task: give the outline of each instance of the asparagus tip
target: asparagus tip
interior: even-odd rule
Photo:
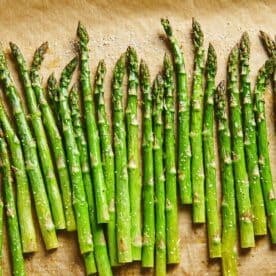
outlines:
[[[77,35],[81,41],[82,41],[86,44],[88,43],[89,39],[88,33],[85,27],[81,22],[82,21],[79,21],[77,31]]]
[[[20,49],[19,48],[15,43],[11,42],[9,42],[10,48],[13,55],[16,56],[20,53]]]
[[[162,24],[165,31],[168,36],[171,36],[172,34],[172,30],[169,20],[166,18],[162,18],[161,20],[161,24]]]
[[[140,72],[141,78],[142,80],[149,79],[149,69],[147,64],[146,63],[143,59],[141,59],[140,66]]]
[[[196,18],[192,18],[192,34],[194,43],[196,47],[198,47],[202,46],[204,37],[203,32],[202,32],[200,24],[194,19]]]
[[[242,55],[243,53],[248,55],[250,51],[250,41],[249,36],[247,32],[244,32],[242,35],[240,43],[240,48]]]
[[[216,72],[217,68],[217,57],[214,47],[211,43],[209,43],[207,56],[207,60],[206,64],[207,70],[205,71],[210,72]]]

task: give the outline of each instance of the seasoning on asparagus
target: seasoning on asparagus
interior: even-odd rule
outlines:
[[[118,265],[117,253],[116,230],[115,203],[115,185],[114,162],[114,155],[112,145],[112,141],[111,134],[104,102],[104,80],[106,72],[106,67],[103,60],[98,63],[95,79],[95,88],[94,92],[96,101],[97,111],[97,119],[100,138],[102,158],[103,170],[105,178],[105,183],[107,191],[107,201],[109,208],[109,215],[110,219],[107,228],[107,238],[108,248],[111,265],[114,266]]]
[[[239,50],[237,44],[232,50],[229,56],[227,72],[228,74],[227,89],[229,97],[230,126],[232,138],[232,154],[235,184],[236,195],[238,214],[240,233],[241,248],[249,248],[255,246],[253,223],[253,216],[251,206],[249,191],[249,187],[244,152],[243,130],[242,123],[240,101],[240,96],[238,82],[238,64]]]
[[[127,53],[128,84],[127,101],[127,105],[125,113],[126,117],[127,140],[128,172],[129,179],[130,199],[131,221],[132,256],[133,260],[141,260],[141,249],[142,245],[141,236],[141,197],[142,187],[141,170],[141,166],[139,158],[139,140],[138,136],[139,128],[137,117],[137,108],[138,106],[137,95],[139,79],[138,74],[138,61],[137,54],[134,48],[128,46]]]
[[[173,66],[171,61],[167,53],[164,58],[164,138],[165,166],[165,176],[166,182],[165,186],[166,194],[166,227],[167,257],[167,263],[170,264],[175,263],[179,263],[180,259],[179,252],[179,238],[177,204],[176,172],[175,161],[175,148],[174,125],[174,99]]]
[[[98,130],[95,115],[95,110],[94,101],[92,95],[91,82],[90,78],[89,57],[89,52],[87,44],[88,44],[89,38],[88,34],[84,26],[79,22],[77,33],[79,39],[80,51],[80,61],[81,73],[80,80],[81,86],[84,105],[84,117],[86,125],[87,137],[92,169],[95,197],[96,206],[97,218],[98,223],[107,223],[109,220],[109,216],[107,200],[106,193],[106,188],[103,171],[101,157],[100,144]]]
[[[251,92],[251,86],[249,78],[249,73],[250,71],[249,66],[250,44],[249,37],[246,31],[242,36],[240,43],[240,71],[241,93],[243,122],[244,144],[246,161],[249,184],[249,188],[252,208],[253,216],[253,223],[255,235],[265,235],[267,232],[265,211],[262,188],[261,186],[259,170],[258,163],[258,156],[256,140],[256,124],[254,116],[253,103]]]
[[[265,92],[266,85],[275,67],[275,59],[271,58],[265,64],[259,71],[255,85],[254,91],[255,117],[256,122],[257,126],[257,139],[259,163],[260,175],[261,182],[263,191],[266,210],[268,222],[268,226],[271,237],[272,244],[276,244],[276,201],[275,192],[273,188],[273,184],[272,177],[269,153],[267,127],[266,123],[265,106],[264,92]]]
[[[43,180],[42,174],[40,168],[36,146],[36,144],[32,136],[21,101],[7,66],[7,64],[1,45],[0,47],[0,80],[4,87],[4,91],[11,106],[13,115],[24,154],[25,166],[32,190],[38,219],[46,249],[53,249],[58,247],[58,242],[48,200],[46,191]]]
[[[78,147],[82,172],[83,182],[86,194],[87,201],[89,210],[89,215],[94,245],[94,254],[98,273],[105,276],[112,275],[112,272],[109,260],[108,252],[107,247],[105,240],[103,225],[97,223],[96,215],[95,196],[93,189],[89,159],[89,155],[85,135],[82,124],[80,112],[80,106],[79,91],[76,83],[72,88],[70,93],[70,97],[71,115],[77,147]]]
[[[222,260],[222,272],[224,276],[237,275],[237,250],[236,245],[237,239],[235,199],[235,190],[231,154],[231,140],[228,120],[227,118],[226,97],[226,93],[224,81],[221,81],[215,92],[215,112],[217,124],[217,130],[219,154],[221,176],[222,194],[222,242],[221,246]]]
[[[93,244],[90,225],[88,208],[82,174],[81,167],[79,150],[78,149],[74,135],[74,129],[72,124],[70,108],[68,98],[69,95],[68,88],[73,73],[76,67],[78,62],[76,58],[73,58],[66,66],[63,70],[61,75],[59,89],[58,88],[59,108],[59,115],[61,122],[62,130],[66,153],[68,165],[72,183],[73,205],[75,213],[77,228],[78,238],[80,250],[82,254],[93,251]]]
[[[143,235],[142,258],[142,267],[154,267],[154,255],[155,233],[155,221],[154,196],[154,178],[153,155],[153,144],[152,121],[152,101],[150,79],[149,70],[147,64],[142,60],[140,64],[140,85],[143,96],[143,136],[142,140],[143,168]]]
[[[187,76],[184,59],[184,56],[174,35],[168,19],[160,19],[172,47],[172,51],[173,51],[176,74],[177,89],[178,105],[178,168],[178,181],[180,189],[180,199],[183,204],[192,204],[192,189],[190,171],[191,150],[190,147],[189,127],[190,121],[190,104],[188,94]]]
[[[66,225],[67,231],[72,231],[76,230],[76,226],[72,202],[71,185],[70,180],[65,153],[62,142],[62,139],[57,126],[55,120],[54,116],[46,98],[41,83],[39,74],[39,70],[42,62],[44,58],[44,55],[48,48],[48,43],[43,43],[36,51],[34,55],[33,61],[31,66],[31,70],[30,74],[32,86],[36,97],[37,102],[41,110],[43,123],[48,135],[49,141],[53,152],[54,160],[56,166],[60,184],[62,195]]]
[[[194,66],[193,84],[192,93],[191,114],[190,129],[191,149],[192,153],[191,164],[191,177],[192,181],[193,201],[193,223],[205,223],[205,209],[204,186],[204,168],[203,164],[202,141],[202,132],[203,98],[203,82],[204,60],[203,34],[200,26],[198,22],[193,19],[193,25],[192,23],[193,31],[192,30],[193,37],[193,41],[195,49]]]
[[[11,254],[12,266],[13,275],[18,276],[26,275],[25,270],[23,254],[21,243],[20,233],[19,229],[17,213],[14,196],[13,187],[13,180],[12,176],[10,163],[6,143],[3,138],[1,133],[0,142],[0,155],[2,180],[4,199],[5,206],[6,212],[7,223],[8,237],[8,242]]]
[[[126,132],[124,123],[123,104],[123,79],[126,71],[125,64],[125,55],[122,55],[115,65],[112,85],[113,115],[114,136],[115,170],[115,196],[116,214],[117,236],[117,247],[118,261],[122,263],[132,262],[131,237],[131,223],[130,208],[129,187],[128,182],[127,159]]]
[[[203,129],[202,136],[203,134],[204,166],[205,179],[206,201],[207,225],[209,257],[214,258],[221,257],[221,248],[220,227],[217,194],[215,151],[214,134],[214,102],[215,80],[217,69],[217,58],[215,50],[211,44],[209,44],[206,66],[206,84],[204,100],[204,108]]]
[[[17,207],[19,224],[21,236],[22,245],[22,249],[24,253],[28,253],[37,251],[37,242],[32,212],[31,200],[29,188],[29,183],[25,168],[25,163],[21,147],[20,142],[10,122],[7,114],[4,108],[2,101],[0,99],[0,124],[7,142],[11,155],[12,166],[16,182],[16,203]]]
[[[163,120],[162,118],[163,104],[164,84],[163,79],[161,74],[158,74],[154,82],[153,91],[153,110],[152,117],[153,123],[153,152],[154,164],[155,200],[155,227],[156,231],[155,240],[156,238],[155,247],[155,275],[160,276],[166,276],[166,228],[165,205],[165,182],[163,162]]]
[[[26,62],[18,46],[14,43],[10,43],[10,47],[14,58],[15,58],[24,89],[25,94],[28,107],[30,115],[31,122],[33,127],[35,137],[38,142],[37,147],[39,155],[41,167],[46,187],[53,218],[56,229],[65,229],[65,222],[63,206],[58,184],[56,178],[51,156],[44,127],[42,121],[35,94],[32,88],[30,77]]]

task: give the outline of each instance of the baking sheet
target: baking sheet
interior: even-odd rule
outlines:
[[[68,1],[64,0],[56,1],[8,1],[0,0],[0,40],[9,53],[8,44],[9,40],[17,43],[25,55],[26,59],[30,62],[35,49],[43,42],[47,40],[51,46],[43,65],[42,71],[44,84],[49,74],[54,70],[57,76],[63,67],[75,54],[73,45],[78,21],[80,20],[87,26],[91,39],[90,43],[91,51],[90,57],[92,72],[94,72],[98,61],[104,57],[107,64],[106,103],[110,110],[110,82],[115,61],[129,44],[136,48],[140,58],[144,59],[150,66],[152,77],[161,69],[164,52],[169,50],[168,46],[164,39],[164,34],[160,21],[160,17],[168,17],[185,54],[189,80],[191,85],[193,58],[192,45],[190,36],[192,16],[200,22],[205,35],[205,45],[207,50],[209,40],[213,43],[218,55],[218,67],[217,82],[225,78],[226,64],[226,58],[232,46],[238,42],[243,31],[248,31],[252,43],[251,66],[251,77],[254,81],[258,69],[267,58],[258,37],[258,31],[261,29],[275,36],[276,16],[276,2],[272,0],[260,1],[217,1],[213,0],[183,1],[177,0],[167,1],[148,0],[130,1],[125,0],[111,1],[104,0],[94,1]],[[208,261],[205,227],[191,226],[191,208],[181,206],[179,210],[180,244],[181,250],[181,264],[169,268],[168,275],[220,275],[220,261]],[[38,229],[37,230],[40,244],[38,252],[26,257],[26,269],[29,275],[77,275],[84,275],[84,266],[78,250],[77,242],[75,233],[59,233],[60,248],[52,252],[45,252]],[[276,275],[276,248],[272,248],[267,237],[257,239],[255,248],[241,252],[239,259],[239,269],[240,275]],[[272,94],[269,88],[266,95],[271,158],[274,178],[276,182],[276,145],[275,124],[273,123]],[[136,263],[115,270],[117,275],[152,275],[152,270],[141,270],[140,265]],[[4,275],[11,275],[7,252],[7,242],[4,246]],[[9,62],[14,77],[19,88],[18,76],[14,69],[14,64]]]

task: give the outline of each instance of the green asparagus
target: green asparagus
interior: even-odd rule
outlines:
[[[142,245],[141,238],[141,195],[142,187],[141,170],[141,166],[139,156],[139,141],[138,137],[139,127],[137,117],[137,93],[139,80],[138,73],[138,61],[137,54],[134,48],[128,46],[127,53],[128,77],[127,106],[125,111],[126,117],[127,141],[128,171],[129,179],[130,199],[131,221],[132,256],[133,260],[141,260],[141,249]]]
[[[94,92],[96,100],[97,112],[97,119],[100,138],[102,157],[102,161],[106,187],[107,189],[107,201],[109,208],[109,214],[110,218],[109,222],[107,226],[107,236],[108,248],[111,265],[114,266],[118,265],[117,254],[116,229],[115,204],[115,185],[114,162],[114,155],[112,145],[112,140],[107,115],[105,108],[104,99],[104,79],[106,72],[106,67],[103,60],[99,62],[95,78],[95,88]]]
[[[237,250],[236,246],[237,240],[235,197],[234,179],[233,172],[231,154],[231,140],[228,120],[227,118],[226,93],[224,81],[222,81],[218,86],[215,92],[215,110],[217,125],[217,130],[219,154],[221,176],[222,194],[222,242],[221,246],[222,260],[222,274],[225,276],[233,276],[237,275]]]
[[[40,159],[41,168],[42,170],[45,182],[50,205],[54,222],[56,229],[65,229],[65,221],[63,208],[62,201],[60,193],[58,184],[56,178],[54,168],[52,161],[50,150],[48,144],[46,135],[37,102],[32,86],[29,73],[26,62],[20,50],[16,44],[10,42],[10,47],[14,58],[15,58],[24,89],[28,107],[30,113],[30,117],[34,132],[34,135],[37,141],[38,141],[37,146]]]
[[[265,204],[268,221],[268,227],[270,232],[272,243],[276,244],[276,201],[275,192],[273,188],[272,176],[270,162],[268,143],[267,127],[266,123],[265,108],[265,104],[264,93],[266,85],[275,67],[275,58],[270,58],[260,70],[257,77],[254,90],[255,118],[257,126],[257,139],[259,163],[260,175],[264,197]]]
[[[71,116],[70,108],[68,98],[69,94],[68,91],[68,87],[74,71],[78,63],[77,59],[73,58],[66,66],[63,70],[61,75],[59,88],[57,92],[58,92],[59,105],[59,115],[61,122],[62,130],[65,146],[67,158],[68,165],[72,183],[73,205],[75,213],[77,228],[78,238],[80,250],[82,254],[93,251],[93,244],[90,225],[89,218],[88,204],[87,203],[80,162],[80,155],[74,136],[74,131],[72,123]]]
[[[250,44],[249,37],[246,31],[241,38],[240,47],[240,71],[241,93],[243,122],[244,144],[246,161],[249,184],[250,195],[253,215],[254,217],[253,222],[255,235],[265,235],[267,232],[265,210],[262,189],[260,179],[259,169],[258,164],[258,155],[256,141],[256,131],[255,127],[256,125],[254,115],[253,105],[253,101],[251,93],[251,87],[249,77],[249,66]]]
[[[17,191],[16,201],[18,213],[19,224],[22,242],[22,249],[24,253],[36,252],[37,248],[37,242],[32,212],[30,192],[29,191],[29,184],[28,179],[25,168],[25,163],[21,147],[20,142],[10,122],[7,114],[4,108],[2,101],[0,99],[0,125],[4,132],[5,137],[11,154],[12,166],[15,177],[16,183],[16,193]]]
[[[203,81],[204,59],[203,34],[200,26],[198,22],[193,19],[193,40],[195,49],[194,66],[193,84],[192,93],[191,114],[190,129],[191,149],[192,153],[191,164],[192,192],[193,190],[193,223],[205,223],[205,209],[204,186],[204,168],[203,164],[202,143],[202,126],[203,104]]]
[[[96,273],[97,273],[97,269],[96,265],[95,260],[94,252],[89,252],[84,254],[84,262],[86,273],[86,275],[92,275]]]
[[[79,22],[77,33],[79,40],[80,49],[81,71],[81,75],[80,80],[84,105],[84,117],[86,125],[88,145],[89,149],[90,156],[93,176],[93,180],[95,192],[95,199],[96,205],[97,219],[98,223],[107,223],[109,220],[109,216],[107,200],[106,193],[106,188],[103,171],[101,158],[100,145],[98,130],[95,115],[95,110],[94,101],[92,95],[89,64],[89,52],[87,44],[88,44],[89,38],[88,34],[84,26]]]
[[[143,136],[142,140],[143,142],[142,146],[143,160],[143,226],[143,236],[142,259],[142,267],[154,267],[154,255],[155,233],[155,222],[154,195],[154,178],[153,155],[153,144],[152,121],[152,98],[151,91],[149,70],[147,64],[142,60],[140,64],[140,85],[143,96]]]
[[[191,154],[189,133],[190,113],[190,104],[188,94],[187,76],[184,59],[184,56],[176,39],[174,35],[168,19],[160,19],[172,47],[176,69],[177,92],[178,102],[178,181],[180,188],[180,197],[183,204],[192,204],[192,191],[190,171],[190,164]]]
[[[164,136],[165,168],[165,177],[166,181],[165,185],[166,197],[166,223],[167,257],[167,263],[170,264],[175,263],[179,263],[180,259],[179,252],[179,237],[178,224],[177,201],[176,175],[175,160],[175,148],[174,125],[174,95],[173,70],[173,66],[171,61],[167,53],[164,58],[164,127]]]
[[[115,65],[112,85],[113,115],[114,136],[115,170],[115,199],[116,213],[117,235],[117,247],[118,261],[122,263],[132,262],[131,239],[131,227],[130,204],[128,180],[127,161],[126,130],[125,130],[123,108],[123,80],[125,73],[125,55],[122,55]]]
[[[11,106],[13,115],[22,147],[24,156],[26,169],[30,182],[32,190],[38,219],[46,249],[58,248],[58,242],[52,217],[46,191],[43,180],[42,174],[40,168],[36,146],[36,144],[32,136],[20,98],[9,71],[5,57],[1,45],[0,47],[0,80],[3,85],[4,91]]]
[[[244,153],[244,146],[242,126],[241,109],[239,102],[240,102],[240,96],[238,84],[238,62],[239,50],[237,44],[232,50],[229,56],[227,72],[228,74],[227,89],[229,97],[230,126],[232,137],[232,154],[234,174],[236,191],[236,195],[240,233],[241,248],[249,248],[255,246],[253,222],[253,216],[251,206],[249,191],[249,186]]]
[[[59,129],[60,127],[59,115],[58,108],[58,95],[57,90],[58,88],[57,81],[53,73],[51,73],[47,81],[47,91],[48,97],[52,111],[54,115],[56,118],[56,123]]]
[[[93,189],[93,186],[91,178],[91,173],[89,161],[89,155],[85,135],[82,124],[80,112],[79,93],[76,83],[72,88],[70,94],[71,117],[74,129],[75,137],[80,156],[80,160],[82,172],[83,180],[89,211],[90,222],[92,231],[94,246],[94,254],[99,275],[103,275],[105,276],[112,275],[112,271],[111,268],[104,234],[103,225],[97,223],[96,215],[95,196]]]
[[[4,275],[3,274],[3,204],[2,197],[1,195],[0,202],[0,276]]]
[[[215,82],[215,78],[217,70],[217,57],[215,51],[211,43],[209,45],[206,66],[206,84],[204,100],[204,107],[203,130],[202,134],[203,136],[204,164],[205,181],[206,199],[207,229],[208,227],[208,239],[209,257],[214,258],[221,257],[221,246],[220,229],[217,194],[216,179],[216,169],[214,141],[214,100]]]
[[[166,276],[166,233],[165,200],[165,182],[163,162],[163,120],[162,118],[163,104],[164,84],[163,79],[161,74],[158,74],[154,82],[153,91],[153,111],[152,115],[153,123],[153,147],[154,169],[155,193],[156,200],[155,207],[155,223],[156,233],[155,240],[156,238],[155,248],[156,276]]]
[[[13,181],[10,163],[6,143],[2,137],[0,137],[0,153],[2,181],[4,194],[4,200],[6,212],[8,233],[8,238],[11,255],[13,275],[17,276],[21,276],[26,275],[25,270],[23,254],[21,243],[20,233],[19,229],[18,220],[15,202],[13,188]]]
[[[34,55],[33,61],[31,67],[31,72],[30,74],[32,86],[36,97],[37,102],[41,110],[43,123],[48,135],[50,144],[52,149],[55,163],[57,170],[60,185],[62,193],[62,197],[64,209],[65,216],[66,226],[67,231],[72,231],[76,230],[76,226],[72,202],[71,186],[69,174],[67,166],[66,158],[62,142],[62,139],[56,124],[54,116],[45,96],[41,83],[39,74],[39,70],[42,62],[44,58],[44,55],[48,47],[48,43],[43,43],[36,51]]]

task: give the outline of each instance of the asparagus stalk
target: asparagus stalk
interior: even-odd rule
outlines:
[[[127,53],[128,75],[128,91],[126,113],[127,142],[128,170],[129,179],[130,199],[131,221],[132,256],[133,260],[141,260],[141,249],[142,245],[141,238],[141,193],[142,189],[141,170],[141,166],[139,158],[139,141],[138,137],[139,127],[137,117],[137,105],[138,75],[138,61],[137,54],[134,48],[128,46]]]
[[[115,204],[115,185],[114,162],[114,155],[112,145],[112,141],[111,134],[104,102],[104,79],[106,72],[106,67],[103,60],[99,62],[95,78],[95,89],[94,91],[96,100],[97,112],[97,119],[100,138],[102,158],[103,169],[105,178],[105,182],[107,190],[107,201],[109,208],[109,215],[110,219],[107,228],[107,236],[108,248],[111,265],[114,266],[118,265],[117,254],[116,229]]]
[[[34,224],[32,213],[28,179],[26,173],[24,160],[20,142],[8,118],[8,116],[4,108],[2,101],[0,99],[0,124],[9,147],[11,154],[12,166],[14,173],[16,181],[16,193],[17,191],[16,201],[18,213],[19,224],[21,236],[22,244],[22,249],[24,253],[36,252],[37,248],[37,242]]]
[[[176,39],[174,35],[168,19],[160,19],[172,47],[174,59],[176,74],[177,87],[178,107],[178,181],[180,189],[180,199],[183,204],[192,204],[192,189],[190,171],[190,164],[191,154],[189,133],[190,113],[190,104],[188,94],[187,76],[184,59],[184,56]]]
[[[260,177],[263,191],[266,210],[268,221],[268,226],[271,237],[272,243],[276,243],[276,200],[275,193],[273,187],[272,176],[270,162],[268,143],[268,139],[265,112],[265,104],[264,93],[267,82],[273,71],[275,67],[275,59],[271,58],[265,64],[259,71],[255,85],[254,91],[255,99],[254,97],[255,109],[255,118],[257,126],[257,137],[258,153],[259,161]]]
[[[218,86],[215,93],[215,112],[217,124],[217,132],[219,148],[220,169],[221,173],[222,197],[223,198],[222,205],[222,242],[221,246],[222,260],[222,272],[224,276],[232,276],[237,275],[237,250],[236,246],[237,238],[235,200],[235,195],[234,180],[231,155],[231,140],[229,126],[227,117],[226,98],[226,93],[224,81],[222,81]]]
[[[52,217],[46,191],[43,180],[42,174],[40,168],[36,146],[31,133],[18,93],[8,69],[6,60],[1,45],[0,47],[0,80],[3,85],[5,93],[12,108],[13,115],[22,147],[26,166],[25,166],[27,174],[29,178],[32,190],[38,219],[46,249],[53,249],[58,247],[58,242]]]
[[[59,115],[58,108],[58,94],[57,92],[58,88],[57,81],[53,73],[51,73],[47,81],[47,92],[50,103],[51,108],[53,113],[56,118],[56,123],[59,129],[60,127]]]
[[[107,200],[106,193],[106,188],[103,171],[101,157],[100,144],[98,130],[95,116],[95,112],[94,101],[92,95],[89,64],[89,52],[87,44],[88,44],[89,38],[88,34],[84,26],[79,22],[77,33],[79,40],[80,49],[81,67],[81,75],[80,79],[83,97],[84,107],[84,117],[86,124],[88,145],[89,149],[93,176],[93,183],[94,183],[97,218],[98,223],[105,223],[109,221],[109,216]]]
[[[155,199],[156,197],[155,206],[155,225],[156,233],[155,240],[156,238],[155,249],[155,265],[156,269],[155,275],[160,276],[166,276],[166,233],[165,200],[165,182],[163,162],[163,120],[162,118],[163,104],[164,84],[163,79],[161,74],[158,74],[154,82],[153,91],[153,111],[152,115],[153,125],[153,135],[154,139],[153,144],[154,174],[155,190]]]
[[[205,223],[205,209],[204,186],[204,168],[203,164],[202,143],[202,137],[203,93],[203,81],[204,59],[203,34],[200,26],[198,22],[193,19],[193,39],[195,50],[194,67],[193,84],[192,93],[191,116],[190,133],[191,149],[192,153],[191,164],[192,189],[193,193],[193,223]]]
[[[3,274],[3,202],[1,197],[0,202],[0,275],[2,276]]]
[[[130,204],[128,180],[127,161],[126,133],[124,124],[123,103],[123,80],[125,73],[125,55],[122,55],[115,65],[112,85],[113,115],[114,136],[115,170],[115,199],[116,213],[117,235],[117,251],[118,261],[122,263],[132,262],[131,237],[131,227]]]
[[[266,222],[265,210],[262,189],[260,179],[259,169],[258,164],[258,156],[256,140],[256,131],[255,127],[256,125],[254,115],[253,105],[253,101],[251,93],[251,87],[249,77],[249,66],[250,44],[249,37],[247,33],[243,33],[240,44],[240,71],[241,91],[243,123],[244,143],[246,162],[249,182],[249,186],[252,209],[253,214],[254,218],[253,222],[255,235],[264,235],[267,233]]]
[[[31,72],[30,74],[33,90],[35,94],[37,102],[40,108],[42,114],[42,118],[45,129],[48,134],[50,144],[53,152],[54,160],[57,170],[60,185],[62,193],[62,197],[67,231],[72,231],[76,230],[76,226],[72,202],[71,186],[64,148],[63,149],[62,139],[56,124],[54,116],[45,96],[41,83],[39,74],[39,70],[42,62],[44,58],[45,53],[48,48],[48,43],[43,43],[36,51],[34,55],[33,61],[31,67]]]
[[[180,259],[179,252],[179,238],[178,225],[177,202],[176,176],[175,159],[175,148],[174,125],[174,102],[173,95],[174,91],[173,74],[173,68],[172,63],[167,53],[164,58],[164,102],[165,106],[164,111],[164,121],[164,137],[165,165],[165,174],[166,182],[165,186],[166,194],[166,226],[167,254],[167,263],[170,264],[175,263],[179,263]]]
[[[151,91],[149,70],[147,64],[142,60],[140,64],[140,85],[143,96],[143,142],[142,146],[143,160],[143,215],[144,213],[143,222],[143,236],[142,259],[142,267],[154,267],[154,255],[155,233],[155,219],[154,212],[155,214],[154,203],[154,178],[153,155],[153,143],[152,120],[152,98]]]
[[[87,253],[93,251],[93,244],[90,225],[89,219],[88,204],[86,198],[85,190],[83,180],[81,168],[80,158],[80,154],[74,137],[74,129],[72,124],[70,108],[68,98],[68,87],[74,71],[78,63],[76,58],[73,58],[66,66],[63,70],[61,75],[59,89],[58,88],[59,108],[59,113],[67,158],[68,165],[72,183],[73,205],[75,213],[77,228],[78,238],[80,250],[82,254]]]
[[[0,137],[0,147],[1,165],[2,181],[4,193],[4,199],[6,212],[8,231],[8,235],[9,245],[11,253],[12,265],[13,275],[17,275],[19,276],[26,275],[25,271],[23,254],[22,250],[20,234],[19,229],[18,220],[15,202],[13,190],[13,181],[8,153],[6,143],[2,137]]]
[[[52,215],[56,229],[65,229],[65,221],[63,208],[62,201],[60,193],[58,184],[56,178],[51,156],[44,127],[42,121],[36,98],[34,92],[32,88],[30,77],[27,66],[26,62],[18,46],[13,43],[10,43],[10,47],[14,58],[15,58],[24,89],[25,94],[32,124],[35,138],[38,141],[37,146],[40,159],[41,168],[43,173],[52,214]]]
[[[97,273],[97,269],[95,259],[94,252],[88,252],[83,255],[84,257],[84,262],[86,273],[86,275],[91,275]]]
[[[96,215],[95,196],[92,183],[90,166],[89,161],[89,155],[85,135],[82,124],[80,112],[79,92],[76,84],[71,88],[70,96],[71,116],[74,129],[75,137],[77,145],[80,155],[80,160],[82,172],[83,180],[89,211],[90,222],[93,236],[94,248],[94,254],[99,275],[103,275],[105,276],[112,275],[112,271],[111,268],[104,234],[103,225],[97,223]]]
[[[217,68],[217,57],[215,51],[211,43],[209,45],[206,66],[206,85],[205,92],[204,103],[203,136],[204,164],[205,179],[206,199],[207,229],[208,227],[208,239],[209,257],[214,258],[221,257],[221,249],[220,226],[219,220],[217,196],[216,177],[216,169],[214,145],[214,99],[215,83],[215,79]]]
[[[235,180],[236,194],[240,232],[241,247],[244,248],[254,247],[255,245],[254,237],[253,220],[249,191],[249,186],[246,167],[244,152],[241,111],[240,103],[240,97],[238,83],[238,54],[239,56],[238,46],[236,45],[232,50],[229,56],[227,72],[228,70],[228,78],[227,87],[229,98],[230,126],[232,137],[232,152],[234,175]]]

